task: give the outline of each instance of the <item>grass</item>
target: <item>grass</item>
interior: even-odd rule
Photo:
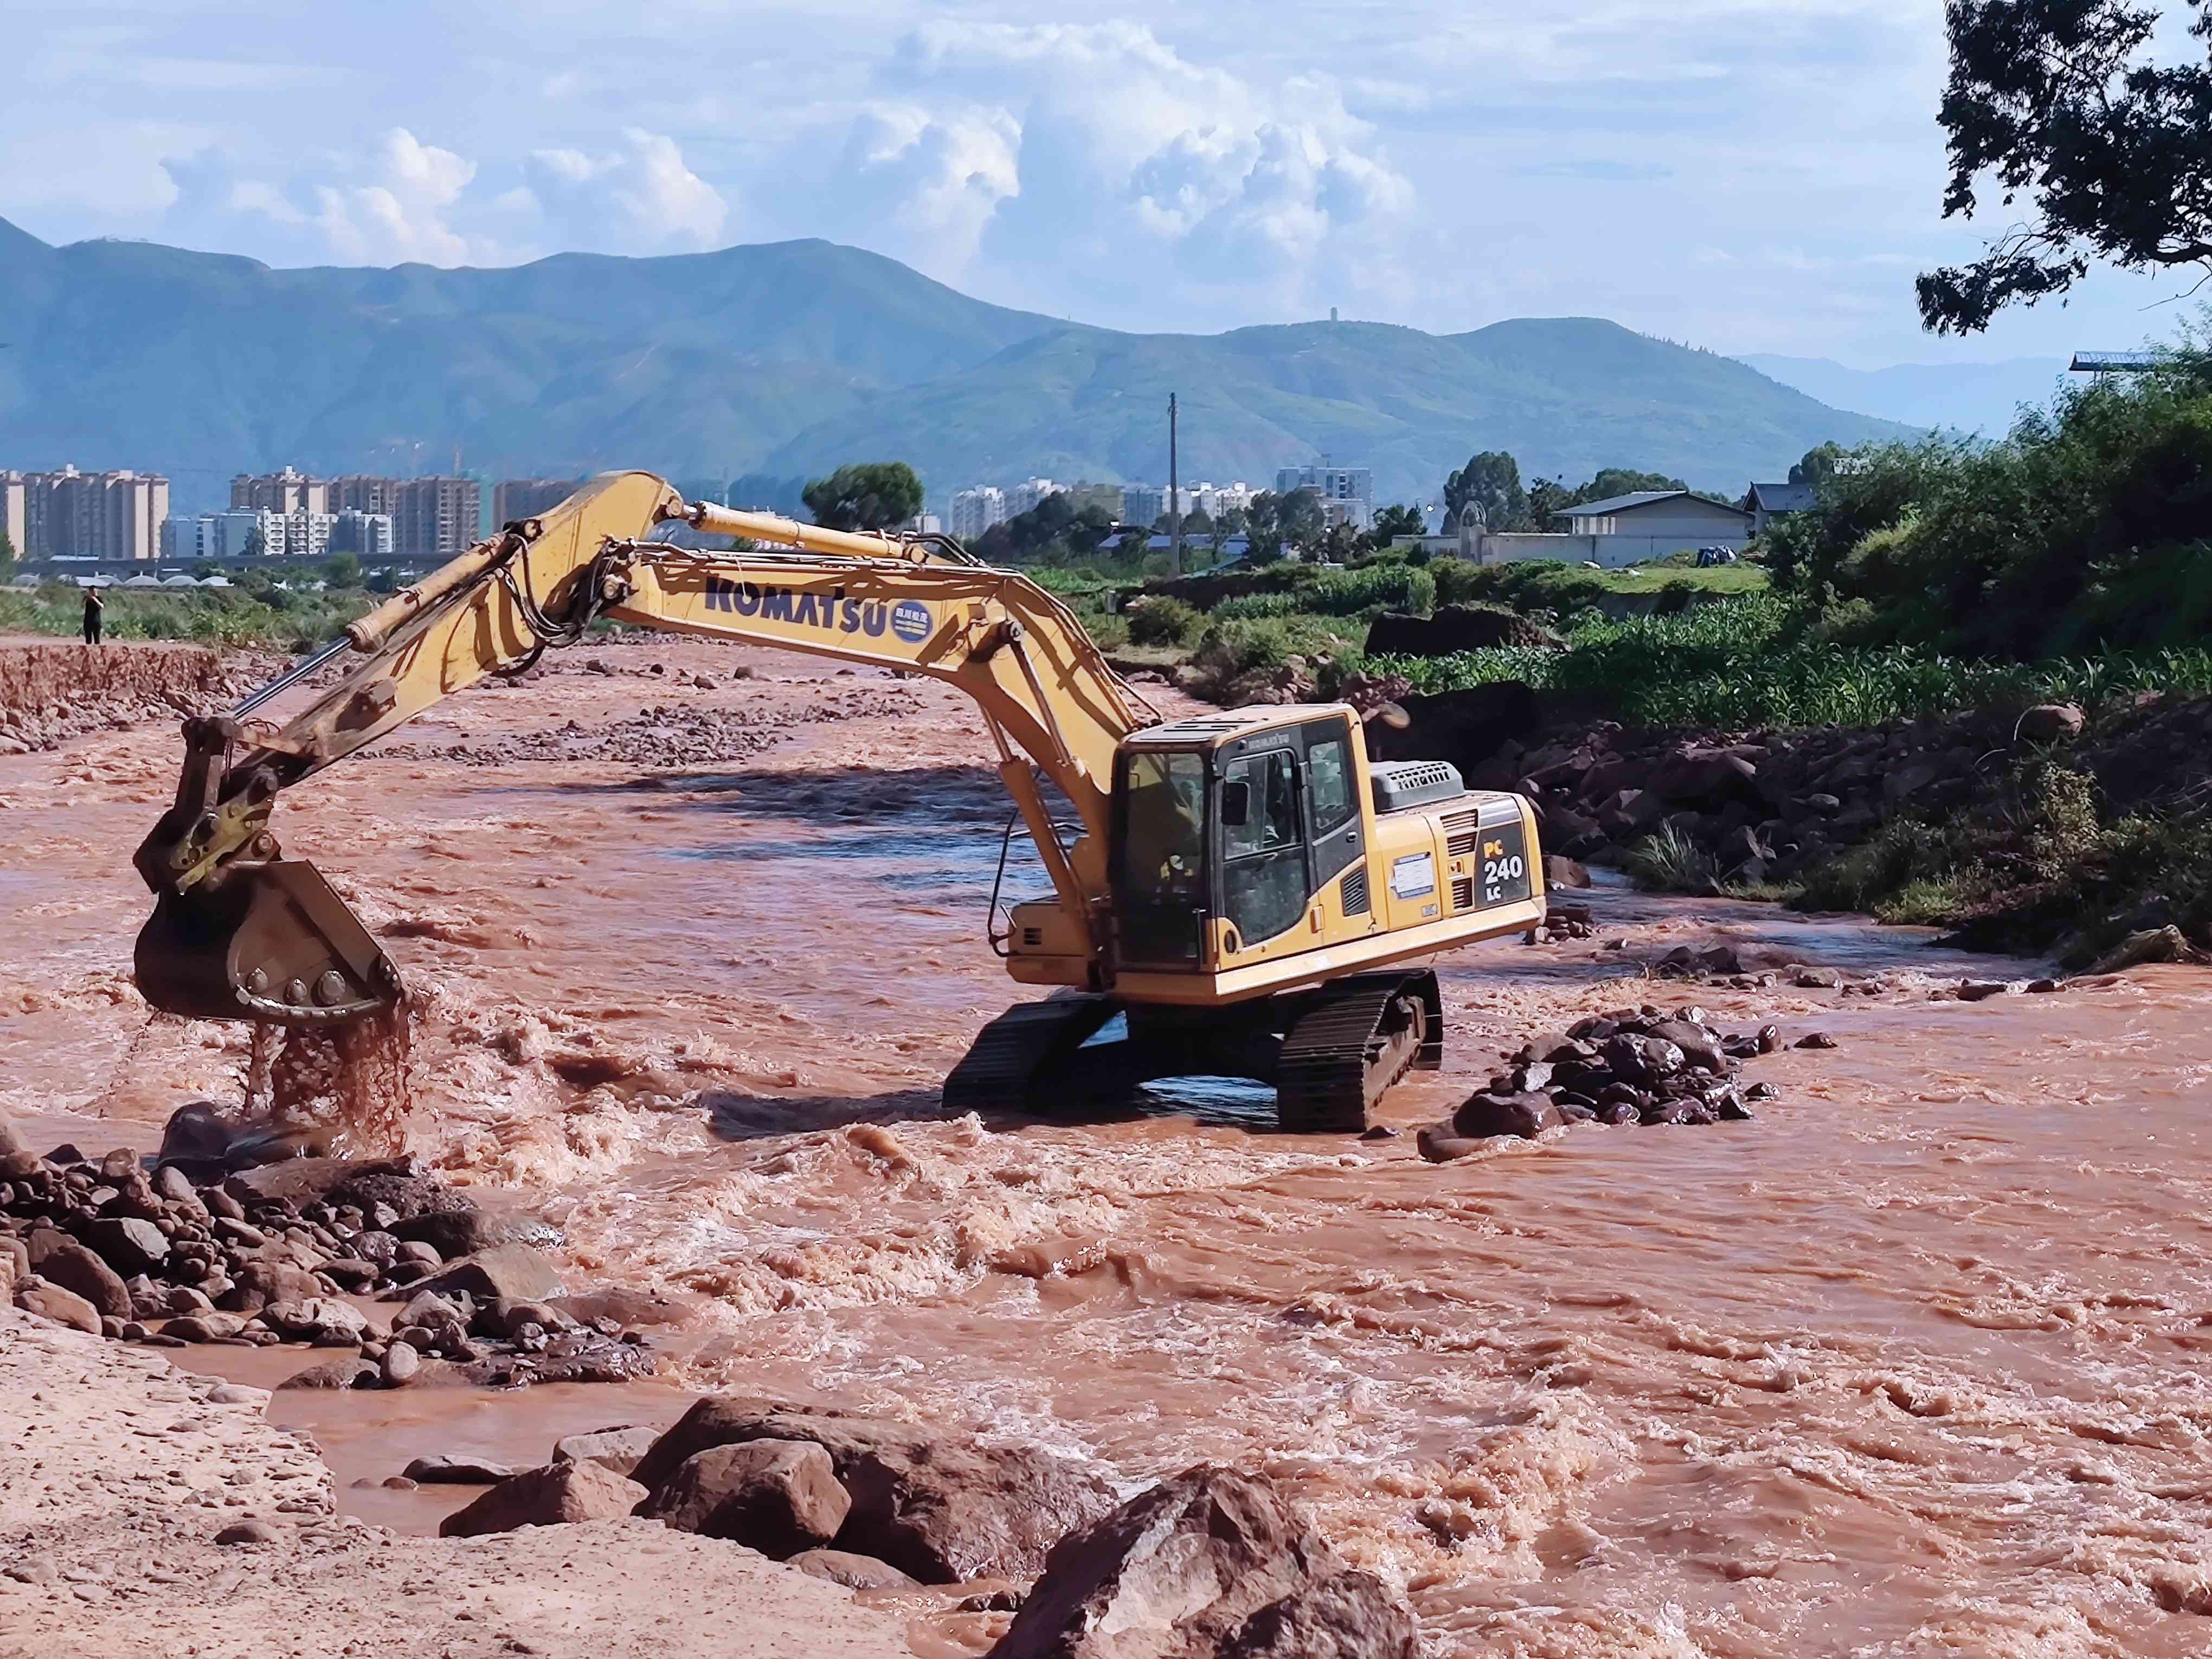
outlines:
[[[1372,659],[1370,671],[1402,675],[1417,692],[1431,693],[1507,679],[1594,696],[1630,724],[1656,726],[1786,727],[1822,725],[1876,726],[1970,708],[2057,700],[2095,703],[2136,690],[2212,691],[2212,651],[2193,648],[2021,664],[1953,657],[1905,646],[1845,647],[1820,637],[1814,614],[1771,594],[1745,594],[1672,614],[1613,622],[1586,617],[1572,633],[1565,653],[1503,647],[1443,657]]]
[[[1769,574],[1764,566],[1741,562],[1735,564],[1705,568],[1676,566],[1663,562],[1616,571],[1583,572],[1611,592],[1623,594],[1656,593],[1673,585],[1682,583],[1700,594],[1731,595],[1765,592],[1771,585]]]
[[[220,646],[264,645],[296,651],[328,639],[376,602],[376,596],[357,590],[311,593],[275,589],[258,594],[243,589],[128,590],[106,589],[104,628],[106,637],[119,640],[169,640]],[[0,590],[0,631],[76,637],[82,629],[82,592],[70,584],[50,583],[31,591]]]

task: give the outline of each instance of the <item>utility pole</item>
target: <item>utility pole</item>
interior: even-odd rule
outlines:
[[[1178,409],[1176,394],[1171,392],[1170,402],[1170,442],[1169,505],[1170,545],[1170,575],[1179,577],[1183,572],[1183,544],[1179,485],[1178,457]]]

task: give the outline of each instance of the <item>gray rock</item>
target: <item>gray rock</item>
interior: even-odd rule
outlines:
[[[714,1447],[753,1440],[811,1441],[827,1450],[854,1506],[836,1542],[839,1547],[884,1559],[924,1583],[951,1583],[987,1575],[1025,1580],[1037,1571],[1053,1541],[1112,1508],[1112,1489],[1071,1460],[1030,1447],[990,1448],[911,1424],[783,1410],[759,1401],[712,1396],[700,1401],[657,1442],[633,1473],[639,1483],[657,1492],[690,1457]]]
[[[334,1359],[304,1369],[283,1380],[276,1386],[279,1390],[318,1389],[346,1389],[374,1385],[380,1379],[379,1365],[355,1356]]]
[[[813,1443],[756,1440],[710,1448],[685,1461],[670,1479],[637,1507],[636,1514],[679,1530],[738,1542],[778,1560],[836,1539],[852,1505],[850,1496],[838,1480],[828,1452]]]
[[[616,1426],[563,1437],[554,1444],[553,1462],[594,1462],[617,1474],[629,1476],[661,1432],[647,1425]]]
[[[1409,1610],[1367,1574],[1353,1574],[1305,1516],[1267,1479],[1201,1465],[1159,1484],[1061,1540],[990,1659],[1220,1659],[1231,1653],[1251,1659],[1413,1659],[1416,1631]],[[1301,1633],[1327,1645],[1295,1646]]]
[[[537,1301],[560,1294],[562,1285],[553,1261],[542,1253],[526,1245],[506,1243],[447,1265],[441,1271],[419,1282],[419,1288],[436,1293],[461,1290],[475,1298]]]
[[[592,1462],[546,1464],[506,1479],[441,1523],[441,1536],[473,1536],[528,1527],[626,1517],[646,1496],[645,1488]]]
[[[2078,738],[2086,726],[2086,715],[2081,707],[2069,703],[2052,703],[2033,706],[2021,715],[2015,727],[2015,736],[2027,743],[2045,744]]]
[[[508,1465],[463,1454],[440,1454],[414,1459],[402,1471],[406,1477],[421,1484],[489,1485],[507,1480],[516,1472]]]
[[[16,1309],[62,1326],[73,1328],[95,1336],[104,1334],[102,1316],[93,1304],[66,1287],[34,1277],[16,1287],[13,1300]]]
[[[316,1346],[345,1346],[357,1345],[369,1331],[369,1322],[358,1310],[335,1297],[318,1296],[297,1301],[271,1302],[264,1307],[258,1316],[263,1324],[289,1340],[305,1340]]]
[[[1474,1139],[1507,1134],[1531,1139],[1547,1130],[1565,1125],[1568,1119],[1551,1097],[1538,1091],[1502,1096],[1481,1093],[1471,1097],[1455,1112],[1451,1128],[1458,1137]]]
[[[281,1529],[268,1522],[256,1519],[248,1519],[232,1523],[216,1533],[214,1542],[222,1546],[258,1545],[281,1542],[286,1535]]]
[[[804,1551],[789,1558],[787,1565],[801,1571],[856,1591],[915,1589],[917,1581],[888,1564],[868,1556],[829,1548]]]
[[[161,1334],[190,1342],[199,1343],[220,1340],[238,1335],[246,1324],[246,1316],[211,1310],[207,1312],[187,1314],[169,1319],[161,1327]]]
[[[407,1342],[395,1340],[386,1346],[380,1362],[382,1382],[388,1388],[402,1387],[413,1381],[420,1371],[422,1362],[418,1352]]]
[[[156,1225],[149,1220],[107,1217],[94,1221],[85,1230],[84,1243],[120,1274],[130,1275],[157,1272],[166,1264],[170,1252],[169,1241]]]
[[[88,1301],[100,1316],[127,1320],[135,1315],[130,1294],[122,1277],[95,1253],[51,1227],[34,1228],[23,1238],[32,1273]]]

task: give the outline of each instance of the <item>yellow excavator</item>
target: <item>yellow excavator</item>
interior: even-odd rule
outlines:
[[[1164,720],[1119,677],[1069,610],[1023,574],[980,564],[947,538],[847,533],[684,499],[657,476],[606,474],[544,516],[513,523],[351,624],[343,635],[222,715],[189,720],[178,794],[133,860],[157,900],[136,948],[137,981],[149,1004],[175,1014],[313,1030],[390,1015],[404,994],[395,964],[311,863],[283,858],[270,823],[279,793],[487,676],[517,673],[602,621],[785,649],[941,678],[971,696],[1054,894],[992,911],[991,941],[1018,982],[1060,988],[989,1022],[944,1085],[950,1108],[1040,1109],[1172,1076],[1219,1075],[1273,1083],[1285,1128],[1358,1132],[1382,1093],[1407,1072],[1441,1064],[1443,1024],[1437,981],[1419,962],[1446,948],[1538,927],[1546,914],[1540,854],[1531,806],[1517,794],[1472,792],[1441,762],[1370,763],[1358,714],[1346,704],[1255,707]],[[358,662],[280,726],[254,712],[348,653]],[[673,523],[756,544],[723,552],[654,538]],[[1048,785],[1072,807],[1077,824],[1057,824]]]

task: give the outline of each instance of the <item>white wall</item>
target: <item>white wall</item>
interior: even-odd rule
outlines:
[[[1550,533],[1474,533],[1462,538],[1461,556],[1476,563],[1495,564],[1522,560],[1556,560],[1573,565],[1592,562],[1609,569],[1645,563],[1704,546],[1725,546],[1741,551],[1750,539],[1740,529],[1735,534],[1626,534],[1585,536]]]

